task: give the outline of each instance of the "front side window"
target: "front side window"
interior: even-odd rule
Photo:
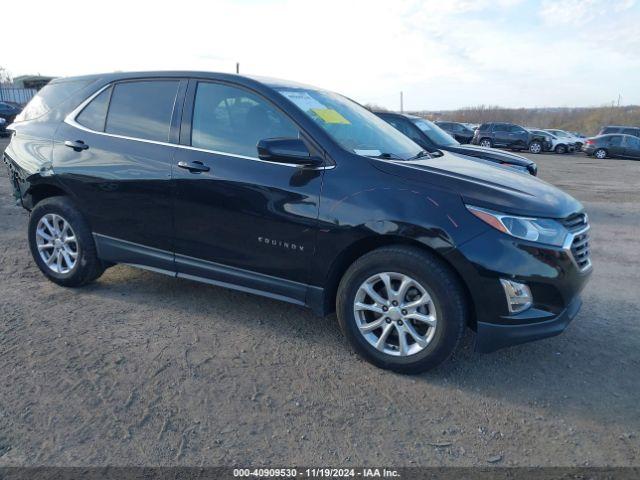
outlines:
[[[80,124],[92,130],[100,132],[104,131],[107,112],[112,87],[109,87],[96,96],[82,111],[76,118],[76,121]]]
[[[191,145],[198,148],[252,157],[257,157],[257,143],[263,139],[280,137],[297,138],[300,133],[293,123],[271,104],[254,93],[235,87],[214,83],[200,82],[197,87],[193,112]]]
[[[169,137],[170,124],[179,82],[174,80],[152,81],[136,81],[119,83],[115,85],[111,98],[105,129],[107,133],[148,140],[167,142]]]
[[[408,159],[417,155],[422,151],[421,147],[401,133],[392,126],[365,108],[342,96],[334,93],[306,88],[284,87],[275,87],[280,94],[289,100],[331,136],[341,147],[350,152],[363,156]]]
[[[636,150],[640,149],[640,138],[633,136],[628,136],[626,137],[625,138],[625,146],[631,149],[635,149]]]

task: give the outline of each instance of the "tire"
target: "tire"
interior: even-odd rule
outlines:
[[[28,230],[28,237],[30,249],[35,262],[46,277],[56,284],[67,287],[79,287],[95,280],[104,272],[104,266],[98,258],[94,241],[88,224],[69,198],[61,196],[47,198],[37,204],[30,214]]]
[[[402,246],[380,248],[364,255],[353,263],[342,278],[338,289],[336,310],[341,329],[356,352],[369,362],[381,368],[407,374],[421,373],[437,366],[449,358],[459,345],[467,322],[467,299],[463,288],[451,269],[434,255],[415,248]],[[402,281],[408,277],[413,283],[397,298],[399,305],[395,306],[388,299],[397,297],[385,293],[383,276],[389,276],[392,291],[398,293]],[[369,286],[383,303],[378,303],[366,293],[365,285]],[[411,303],[419,303],[427,297],[431,300],[416,308],[409,307]],[[421,344],[409,331],[418,334]],[[386,328],[390,333],[382,340]],[[362,306],[377,308],[376,312]],[[430,318],[432,322],[435,316],[435,323],[424,322]],[[377,349],[374,344],[381,342],[381,347]],[[404,356],[402,350],[401,343],[404,343]],[[361,333],[363,327],[369,332]],[[406,342],[399,341],[402,335]],[[405,304],[409,309],[402,309]]]
[[[555,153],[560,154],[565,154],[567,151],[567,149],[565,145],[560,144],[555,147]]]
[[[487,138],[482,138],[479,143],[479,146],[487,148],[491,148],[492,147],[492,143],[491,139]]]
[[[607,152],[606,150],[602,148],[599,148],[595,150],[593,154],[594,157],[600,159],[605,159],[607,156]]]
[[[538,154],[541,153],[543,148],[541,143],[538,141],[534,141],[530,143],[529,148],[529,152],[534,154]]]

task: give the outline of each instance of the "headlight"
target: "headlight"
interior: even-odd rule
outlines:
[[[520,239],[547,244],[559,247],[563,245],[568,233],[565,227],[558,222],[552,219],[523,217],[506,214],[478,207],[467,205],[467,209],[474,215],[497,230]]]

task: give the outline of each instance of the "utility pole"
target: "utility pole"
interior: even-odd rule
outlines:
[[[403,113],[403,93],[404,92],[400,91],[400,112]]]
[[[236,74],[239,74],[240,66],[239,62],[236,62]]]
[[[621,97],[621,93],[619,93],[617,103],[618,108],[620,105]]]

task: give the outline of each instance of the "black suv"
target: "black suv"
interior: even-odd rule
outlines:
[[[473,138],[475,131],[467,126],[459,122],[441,121],[434,122],[441,128],[448,133],[458,141],[462,144],[470,143]]]
[[[477,129],[472,140],[473,144],[485,147],[503,147],[515,150],[528,150],[532,153],[540,153],[551,149],[551,143],[542,135],[533,133],[521,126],[509,123],[483,123]]]
[[[446,151],[465,155],[473,158],[516,169],[537,176],[537,167],[536,163],[520,155],[493,149],[469,145],[462,145],[438,125],[424,118],[412,115],[383,111],[373,112],[411,139],[427,151],[435,155],[440,151]]]
[[[97,279],[110,265],[121,263],[308,306],[322,316],[336,311],[341,327],[357,352],[378,366],[404,372],[420,372],[441,363],[456,349],[467,325],[477,331],[477,349],[487,351],[560,333],[580,308],[579,294],[591,272],[587,218],[579,201],[535,177],[448,153],[436,158],[369,111],[341,95],[290,82],[202,72],[147,72],[110,74],[53,80],[16,120],[11,141],[4,154],[17,199],[30,213],[28,239],[33,258],[46,277],[64,287],[78,287]]]
[[[631,135],[636,137],[640,137],[640,127],[624,126],[604,126],[598,134],[598,136],[602,135],[611,134],[618,134]]]

